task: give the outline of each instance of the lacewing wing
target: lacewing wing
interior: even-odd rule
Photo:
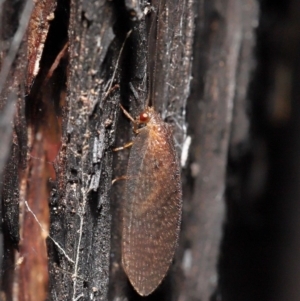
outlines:
[[[159,115],[149,106],[140,116],[138,123],[143,123],[147,125],[140,129],[133,143],[129,159],[126,180],[126,189],[123,216],[122,251],[122,261],[124,269],[132,285],[140,295],[147,296],[155,290],[164,278],[172,261],[178,240],[180,226],[182,206],[182,196],[180,170],[176,152],[174,145],[172,132],[169,125],[165,123]]]

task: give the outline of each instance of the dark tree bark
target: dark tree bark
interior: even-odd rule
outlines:
[[[182,293],[184,300],[210,300],[213,295],[214,300],[219,300],[223,294],[217,288],[220,275],[217,269],[220,251],[220,241],[223,235],[222,227],[226,219],[224,193],[226,186],[226,170],[229,145],[243,142],[247,139],[249,122],[246,113],[246,96],[252,65],[252,55],[254,40],[253,24],[257,21],[257,3],[253,1],[230,1],[208,1],[198,5],[198,15],[195,35],[192,92],[188,104],[188,118],[189,130],[192,140],[189,165],[192,178],[186,186],[188,193],[189,210],[185,219],[186,223],[183,236],[187,240],[186,245],[190,246],[185,251],[185,256],[191,260],[186,270],[187,275],[186,286]]]

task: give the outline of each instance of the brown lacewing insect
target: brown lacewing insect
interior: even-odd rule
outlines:
[[[147,106],[135,121],[126,110],[121,106],[124,113],[134,124],[134,130],[137,135],[132,143],[126,145],[132,145],[127,168],[125,200],[123,212],[122,245],[122,261],[123,267],[134,289],[142,296],[147,296],[157,288],[165,276],[171,264],[178,241],[180,227],[182,207],[182,197],[181,180],[179,163],[175,149],[171,127],[163,120],[153,107]],[[154,83],[149,78],[149,85],[153,88]],[[145,124],[143,128],[137,128],[141,124]]]
[[[137,135],[132,145],[127,169],[126,182],[125,202],[123,212],[122,255],[122,261],[124,269],[132,285],[140,295],[147,296],[155,290],[164,278],[172,261],[178,241],[180,226],[182,206],[182,196],[180,170],[176,152],[174,145],[172,132],[169,125],[164,122],[157,112],[151,107],[147,107],[135,122],[135,126],[142,123],[147,124],[143,128],[136,130]]]

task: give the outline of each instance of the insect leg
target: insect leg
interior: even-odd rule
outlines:
[[[124,145],[120,147],[114,148],[113,151],[119,151],[132,146],[133,144],[133,142],[129,142]]]
[[[125,176],[122,176],[118,177],[113,180],[112,181],[112,185],[116,182],[120,180],[125,180],[128,178]]]

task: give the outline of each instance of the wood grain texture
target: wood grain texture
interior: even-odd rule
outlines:
[[[180,227],[182,204],[182,197],[180,171],[173,140],[171,129],[151,107],[145,111],[149,114],[150,119],[146,126],[142,128],[136,138],[132,147],[128,164],[125,201],[123,216],[122,255],[123,267],[131,283],[138,293],[143,296],[148,295],[156,289],[166,274],[173,258],[178,239]]]

